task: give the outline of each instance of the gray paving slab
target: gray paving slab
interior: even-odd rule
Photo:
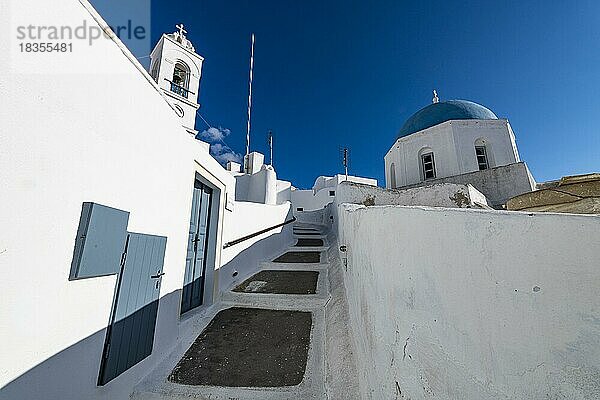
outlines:
[[[282,263],[320,263],[321,257],[321,253],[317,251],[289,251],[273,260],[273,262]]]
[[[236,292],[249,293],[280,294],[315,294],[319,275],[319,272],[315,271],[274,270],[263,270],[248,279],[232,290]]]
[[[273,310],[254,308],[233,307],[219,312],[188,350],[168,377],[169,381],[187,385],[201,385],[231,387],[277,387],[298,385],[302,382],[306,368],[312,323],[311,312],[284,310]]]
[[[324,246],[324,242],[323,239],[304,238],[301,238],[297,239],[296,247],[317,247]]]

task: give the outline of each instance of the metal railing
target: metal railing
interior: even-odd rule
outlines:
[[[183,97],[187,99],[189,95],[190,94],[194,94],[194,93],[184,87],[181,86],[165,78],[165,80],[169,82],[170,84],[170,91]]]
[[[284,222],[251,234],[245,236],[241,238],[225,243],[223,246],[224,249],[240,243],[247,240],[267,232],[274,229],[281,227],[294,222],[296,221],[296,217],[293,217],[293,218]]]

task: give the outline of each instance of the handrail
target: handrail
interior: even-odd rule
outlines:
[[[296,217],[293,217],[293,218],[287,221],[262,230],[245,236],[241,238],[225,243],[223,246],[224,249],[240,243],[247,240],[267,232],[274,229],[284,226],[288,224],[296,221]]]
[[[194,95],[195,93],[184,87],[175,83],[172,81],[166,78],[163,79],[170,83],[171,87],[170,86],[170,91],[179,95],[187,99],[188,98],[188,94],[190,94]]]

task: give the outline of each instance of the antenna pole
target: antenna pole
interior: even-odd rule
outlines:
[[[248,104],[247,119],[247,124],[246,147],[246,155],[244,161],[244,168],[246,173],[248,173],[249,167],[248,163],[249,149],[250,139],[251,117],[252,95],[253,69],[254,59],[254,49],[255,37],[253,32],[251,38],[251,54],[250,61],[249,84]]]
[[[270,150],[270,158],[269,158],[271,167],[273,164],[273,135],[272,130],[269,130],[268,135],[268,143]]]
[[[345,147],[343,149],[343,164],[345,171],[346,182],[347,180],[348,182],[348,149],[349,148]]]

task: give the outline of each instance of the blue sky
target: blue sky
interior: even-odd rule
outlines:
[[[201,113],[210,123],[231,130],[225,141],[235,152],[244,153],[250,33],[256,33],[254,95],[251,150],[267,152],[266,133],[271,128],[275,136],[275,167],[280,179],[290,180],[298,187],[310,187],[317,176],[342,172],[338,148],[345,145],[351,149],[351,174],[376,178],[384,185],[384,156],[404,121],[414,112],[430,103],[432,89],[437,89],[441,99],[468,99],[485,105],[502,118],[508,118],[515,132],[520,153],[538,181],[554,179],[564,175],[600,171],[600,68],[600,2],[596,1],[335,1],[200,1],[180,2],[152,0],[152,44],[156,42],[163,32],[172,32],[176,23],[183,22],[196,49],[205,59],[200,92]]]

